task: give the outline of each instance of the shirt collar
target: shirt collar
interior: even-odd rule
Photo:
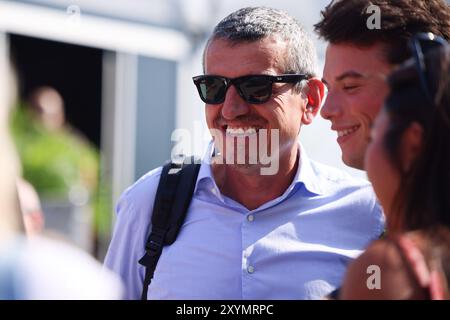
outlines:
[[[199,185],[205,182],[210,181],[215,187],[215,181],[212,174],[211,165],[211,160],[214,150],[214,146],[213,141],[210,141],[202,157],[201,165],[197,179],[196,184],[194,191],[194,192],[198,190]]]
[[[301,143],[298,143],[299,149],[299,166],[292,182],[284,194],[289,193],[298,185],[303,184],[309,192],[319,195],[324,193],[323,189],[320,186],[319,177],[313,168],[311,161]],[[209,180],[216,186],[212,173],[211,166],[211,160],[214,149],[213,143],[211,140],[202,158],[202,161],[197,180],[195,190],[197,190],[199,184]]]
[[[310,159],[301,143],[299,141],[299,165],[295,176],[293,182],[295,185],[300,183],[304,184],[306,189],[311,192],[320,195],[324,192],[320,185],[318,176],[314,170]]]

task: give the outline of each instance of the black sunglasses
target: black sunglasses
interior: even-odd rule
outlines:
[[[268,101],[272,94],[272,87],[273,83],[297,83],[308,78],[307,74],[286,74],[277,76],[267,75],[250,75],[234,78],[232,79],[221,76],[213,75],[204,75],[193,77],[193,81],[196,86],[202,101],[208,104],[220,104],[224,102],[227,90],[233,84],[236,88],[238,93],[242,99],[251,104],[262,104]]]
[[[428,68],[426,64],[425,54],[432,49],[439,47],[448,45],[445,39],[442,38],[431,33],[416,33],[411,39],[409,44],[415,63],[419,77],[420,84],[423,91],[428,101],[434,106],[435,104],[434,99],[434,95],[431,91],[428,84],[429,82],[427,78],[428,72]]]

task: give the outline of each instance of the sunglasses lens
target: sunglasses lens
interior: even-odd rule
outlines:
[[[226,81],[220,77],[216,77],[208,76],[197,80],[197,85],[201,98],[205,103],[212,104],[217,104],[222,103],[225,97],[226,89]]]
[[[238,78],[230,79],[220,76],[207,75],[195,77],[193,79],[202,100],[208,104],[220,104],[224,102],[227,90],[233,84],[242,99],[251,104],[262,104],[267,102],[271,98],[272,92],[272,86],[274,82],[293,83],[302,79],[296,79],[288,78],[286,74],[282,77],[278,76],[260,75],[243,76]],[[289,75],[291,76],[304,77],[304,75]]]
[[[268,78],[264,77],[260,77],[254,76],[256,77],[251,77],[241,81],[238,85],[239,90],[243,97],[248,103],[255,104],[259,104],[267,102],[271,95],[272,91],[272,82]]]

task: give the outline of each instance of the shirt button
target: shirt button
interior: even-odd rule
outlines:
[[[254,215],[251,214],[247,216],[247,219],[249,222],[253,222],[254,220]]]
[[[247,272],[251,274],[255,272],[253,271],[255,271],[253,266],[249,266],[248,265]]]

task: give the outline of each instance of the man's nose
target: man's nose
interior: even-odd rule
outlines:
[[[337,116],[341,111],[340,101],[339,96],[329,91],[327,95],[326,99],[321,109],[320,113],[323,118],[328,120],[332,120],[332,118]]]
[[[234,85],[231,85],[228,89],[222,107],[221,112],[224,119],[228,120],[232,120],[236,118],[249,112],[249,106],[247,102],[243,100],[243,99],[239,94],[236,89]]]

